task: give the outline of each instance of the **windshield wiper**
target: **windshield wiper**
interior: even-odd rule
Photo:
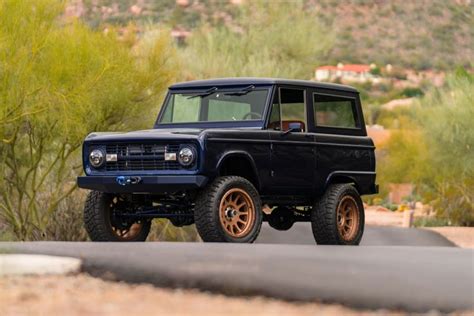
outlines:
[[[194,94],[188,97],[187,98],[187,99],[191,99],[197,97],[204,97],[213,94],[219,88],[215,87],[212,87],[212,88],[201,93]]]
[[[248,93],[254,89],[255,87],[254,85],[250,85],[240,90],[232,92],[224,93],[224,95],[232,95],[239,96],[244,95]]]

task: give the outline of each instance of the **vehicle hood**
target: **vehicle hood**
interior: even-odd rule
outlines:
[[[88,135],[85,140],[87,142],[120,141],[150,140],[193,140],[198,139],[201,134],[203,130],[201,129],[151,129],[147,130],[144,130],[128,132],[94,132]]]

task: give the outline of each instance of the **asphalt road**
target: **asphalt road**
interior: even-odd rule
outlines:
[[[366,226],[363,238],[361,242],[361,246],[431,246],[441,247],[448,246],[455,246],[454,244],[436,232],[422,229],[391,227],[386,227]],[[268,224],[264,223],[260,234],[256,242],[258,243],[281,244],[296,244],[315,245],[310,223],[295,223],[293,227],[287,231],[278,231],[271,228]]]
[[[443,312],[458,310],[474,309],[473,295],[474,273],[474,251],[455,247],[438,235],[427,231],[368,228],[364,241],[365,247],[317,246],[299,235],[308,228],[303,225],[294,226],[294,231],[272,233],[265,228],[258,242],[265,242],[269,237],[273,242],[282,240],[284,235],[293,234],[292,238],[286,239],[296,244],[256,244],[252,245],[185,243],[82,243],[60,242],[0,243],[0,251],[27,253],[37,253],[78,257],[84,259],[84,271],[97,276],[112,275],[119,280],[150,283],[160,286],[178,288],[197,288],[232,295],[261,295],[289,300],[333,302],[360,308],[381,309],[399,309],[415,312],[426,312],[434,309]],[[417,247],[404,245],[408,240],[399,234],[413,234],[424,246]],[[383,246],[376,245],[381,242],[390,243]]]

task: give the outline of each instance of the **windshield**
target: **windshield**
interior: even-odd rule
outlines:
[[[172,93],[164,106],[164,110],[159,123],[183,123],[201,122],[234,121],[262,120],[263,114],[268,93],[268,89],[242,90],[219,90],[216,88],[198,93]]]

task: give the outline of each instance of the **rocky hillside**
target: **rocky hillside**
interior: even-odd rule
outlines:
[[[327,0],[313,0],[309,1],[319,8],[320,16],[337,31],[336,42],[331,55],[334,61],[342,60],[348,62],[374,62],[380,64],[388,63],[421,69],[435,68],[440,69],[448,69],[458,65],[467,66],[473,61],[474,51],[474,2],[469,0],[425,0],[407,1],[403,0],[377,1],[355,0],[351,1]]]
[[[308,10],[317,10],[319,18],[334,32],[335,44],[325,62],[365,63],[390,64],[418,69],[449,69],[458,65],[471,67],[474,54],[474,0],[418,0],[414,1],[394,0],[305,0]],[[104,24],[126,24],[133,20],[139,23],[163,23],[175,28],[190,30],[203,22],[213,25],[232,24],[234,15],[239,14],[239,7],[252,0],[88,0],[72,0],[66,9],[66,14],[78,16],[84,19],[93,27],[98,27]]]

